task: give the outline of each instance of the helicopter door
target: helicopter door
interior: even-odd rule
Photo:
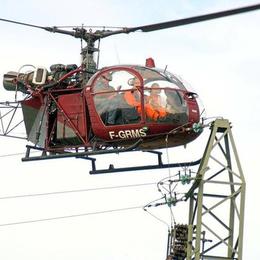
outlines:
[[[108,126],[112,125],[116,125],[139,124],[142,120],[143,116],[142,109],[142,103],[143,103],[141,98],[142,94],[141,82],[140,78],[133,74],[133,72],[129,70],[116,70],[108,71],[104,72],[98,77],[93,86],[94,98],[94,102],[96,110],[100,117],[104,125]]]

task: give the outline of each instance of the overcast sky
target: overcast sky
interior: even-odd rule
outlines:
[[[0,137],[0,257],[5,260],[22,259],[30,260],[37,259],[67,260],[72,259],[113,260],[111,259],[137,260],[147,259],[151,260],[164,259],[166,254],[167,226],[140,209],[25,224],[5,226],[1,224],[81,214],[100,211],[143,206],[160,197],[155,183],[168,176],[168,170],[110,174],[99,176],[89,175],[90,162],[77,159],[69,159],[22,163],[21,159],[22,155],[3,157],[5,154],[24,153],[26,142]],[[259,259],[259,219],[260,205],[258,200],[260,179],[258,165],[259,158],[260,98],[259,78],[260,72],[260,36],[259,32],[260,20],[260,10],[249,13],[212,21],[149,33],[134,33],[127,35],[119,35],[105,39],[101,43],[100,67],[118,64],[144,64],[146,58],[153,57],[157,67],[165,68],[183,77],[198,94],[206,110],[208,117],[224,117],[232,122],[234,136],[247,184],[244,245],[244,259],[249,260]],[[10,19],[42,26],[79,26],[83,24],[91,26],[113,26],[132,27],[183,18],[258,3],[250,0],[209,1],[133,0],[128,2],[116,0],[35,1],[29,0],[1,0],[0,18]],[[42,65],[48,68],[55,63],[71,64],[80,62],[80,41],[69,36],[54,34],[31,28],[0,22],[0,75],[12,70],[16,71],[24,64]],[[206,130],[200,138],[184,148],[171,149],[168,151],[170,162],[195,160],[201,157],[210,131]],[[132,166],[143,161],[153,163],[153,157],[142,153],[124,155],[117,155],[97,157],[100,168],[105,167],[113,161]],[[118,186],[132,185],[145,183],[146,185],[117,189],[109,189],[10,199],[1,199],[7,196]],[[0,88],[0,101],[14,100],[14,94]],[[164,220],[169,221],[166,210],[162,216]],[[181,222],[187,219],[185,215],[176,222]]]

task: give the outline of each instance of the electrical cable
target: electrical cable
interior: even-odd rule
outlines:
[[[166,154],[167,162],[169,164],[170,163],[169,159],[168,144],[168,134],[166,138],[165,137],[166,148],[165,146],[166,150]],[[171,170],[168,166],[168,177],[171,178]]]
[[[145,208],[148,208],[153,206],[153,207],[161,205],[161,203],[153,205],[152,204],[162,199],[165,199],[165,195],[161,196],[163,197],[154,200],[145,205],[143,208],[145,211]]]
[[[171,225],[172,227],[174,223],[175,226],[176,222],[172,208],[171,206],[170,208],[171,221]]]
[[[43,218],[39,219],[29,220],[14,222],[4,223],[0,224],[0,227],[17,225],[26,224],[32,223],[41,222],[51,221],[64,219],[71,218],[81,217],[85,216],[102,214],[116,212],[138,209],[143,208],[143,206],[135,206],[133,207],[123,208],[115,209],[100,211],[92,212],[77,214],[62,216],[57,217]]]
[[[156,219],[162,223],[167,226],[168,229],[170,229],[170,228],[169,224],[165,221],[156,216],[150,212],[146,209],[143,210],[146,212]]]
[[[24,155],[24,153],[16,153],[12,154],[6,154],[0,155],[0,158],[10,157],[13,156]]]
[[[24,155],[24,151],[23,153],[18,153],[8,154],[4,154],[0,155],[0,158],[10,157],[13,156]],[[36,153],[40,151],[38,151],[33,151],[30,153]]]
[[[71,193],[85,192],[103,190],[119,189],[124,188],[129,188],[141,186],[156,185],[157,183],[155,182],[153,183],[144,183],[134,184],[115,186],[111,186],[94,188],[82,189],[75,190],[71,190],[59,191],[42,193],[28,194],[17,195],[5,196],[0,197],[0,200],[9,199],[24,198],[29,197],[46,196],[53,195],[57,195]]]
[[[143,210],[159,221],[167,226],[169,230],[169,226],[167,222],[156,216],[150,212],[149,212],[147,208],[160,206],[161,205],[165,203],[157,203],[153,205],[153,203],[162,199],[165,199],[165,196],[162,197],[154,200],[143,207]]]

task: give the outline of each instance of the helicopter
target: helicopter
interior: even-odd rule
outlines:
[[[86,157],[97,154],[118,153],[128,151],[152,151],[169,147],[174,147],[188,144],[197,138],[203,132],[203,109],[199,106],[198,95],[189,89],[181,78],[165,69],[156,68],[154,59],[150,57],[146,59],[145,65],[114,65],[98,69],[100,40],[119,34],[127,34],[139,31],[144,32],[149,32],[191,24],[256,10],[260,9],[260,4],[235,9],[177,20],[142,26],[112,30],[100,29],[95,31],[87,30],[84,26],[76,27],[71,30],[65,30],[58,27],[46,27],[0,18],[0,21],[41,29],[49,32],[68,35],[85,42],[86,46],[81,48],[81,65],[71,64],[53,64],[50,68],[30,66],[30,70],[17,72],[11,71],[6,73],[3,78],[3,85],[6,91],[20,92],[25,95],[24,99],[15,102],[16,106],[22,108],[24,125],[26,130],[26,139],[33,145],[27,145],[27,152],[24,161],[67,157],[71,156]],[[42,151],[42,156],[33,157],[29,154],[32,149]],[[7,132],[0,135],[8,136]]]

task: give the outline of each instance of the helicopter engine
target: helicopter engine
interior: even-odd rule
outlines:
[[[44,85],[53,84],[57,83],[63,76],[79,67],[75,64],[71,64],[67,65],[61,64],[54,64],[50,66],[50,72],[44,66],[35,67],[31,65],[25,65],[21,67],[29,66],[35,69],[28,71],[24,73],[12,71],[5,73],[3,79],[3,85],[6,90],[11,91],[19,91],[25,94],[31,94],[39,87]],[[70,83],[68,79],[63,80],[63,84],[68,84]]]

